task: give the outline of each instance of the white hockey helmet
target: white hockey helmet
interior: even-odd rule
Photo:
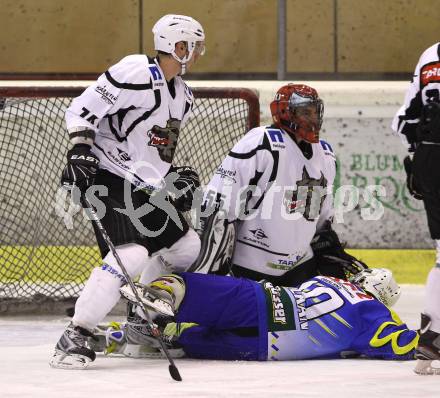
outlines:
[[[154,42],[155,50],[164,52],[172,55],[182,66],[182,74],[184,74],[186,70],[186,64],[191,58],[195,50],[198,54],[203,55],[205,50],[204,39],[205,41],[205,35],[202,27],[200,23],[191,17],[182,15],[168,14],[159,19],[154,26],[152,30],[154,37]],[[188,47],[188,54],[182,59],[177,56],[175,52],[175,44],[182,41],[186,42]]]
[[[395,280],[390,270],[385,268],[369,268],[371,269],[366,269],[356,274],[350,278],[350,282],[351,282],[357,285],[387,306],[390,307],[394,305],[400,297],[401,291],[400,287]]]

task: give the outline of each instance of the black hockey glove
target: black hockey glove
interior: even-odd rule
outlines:
[[[185,166],[177,167],[172,166],[169,172],[175,172],[180,176],[174,182],[174,186],[179,192],[179,194],[174,201],[175,207],[180,211],[188,211],[191,209],[195,190],[200,186],[200,182],[199,177],[197,173],[193,168],[189,166]]]
[[[347,279],[351,276],[356,274],[368,268],[366,264],[347,253],[340,241],[335,231],[331,228],[331,224],[327,223],[324,229],[317,232],[312,240],[311,245],[318,267],[319,273],[326,276],[331,276],[343,279]]]
[[[403,164],[404,162],[404,167],[407,177],[406,181],[408,190],[411,195],[412,196],[416,199],[418,200],[422,200],[423,198],[422,194],[420,194],[416,182],[414,178],[413,169],[413,162],[409,155],[404,158]]]
[[[99,164],[99,159],[91,151],[91,147],[86,144],[77,144],[70,149],[67,153],[67,164],[62,172],[61,181],[61,185],[71,190],[73,186],[77,186],[83,194],[94,182],[94,180]]]

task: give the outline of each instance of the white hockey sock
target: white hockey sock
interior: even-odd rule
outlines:
[[[82,292],[75,305],[75,313],[72,322],[76,325],[92,330],[111,310],[117,303],[120,297],[119,288],[125,280],[122,271],[119,267],[115,258],[110,252],[104,259],[102,266],[93,270]],[[148,251],[142,246],[135,244],[120,245],[116,249],[120,258],[128,273],[132,278],[136,276],[141,272],[142,268],[146,266],[148,258]]]
[[[430,317],[432,322],[430,329],[435,332],[440,333],[440,265],[438,262],[435,267],[431,270],[428,276],[426,284],[425,293],[426,296],[424,313]]]
[[[82,292],[75,305],[75,313],[72,320],[74,324],[82,327],[91,330],[109,313],[119,300],[120,296],[119,291],[121,284],[121,280],[106,269],[102,267],[93,269],[93,270]]]

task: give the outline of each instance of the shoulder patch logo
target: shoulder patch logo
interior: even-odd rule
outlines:
[[[326,151],[329,151],[333,153],[333,150],[330,144],[327,142],[323,140],[320,140],[321,147]]]
[[[149,69],[151,73],[152,77],[154,81],[158,80],[162,80],[162,76],[157,66],[153,65],[155,66],[149,66]]]
[[[282,143],[284,142],[284,138],[282,133],[281,130],[277,129],[267,129],[267,131],[269,135],[270,140],[273,142],[278,142]]]

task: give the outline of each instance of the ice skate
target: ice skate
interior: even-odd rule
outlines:
[[[65,369],[86,369],[89,363],[95,360],[96,356],[95,352],[91,349],[87,347],[88,338],[94,336],[91,332],[83,328],[70,323],[58,342],[55,348],[55,352],[49,363],[51,367]]]
[[[420,375],[440,375],[440,334],[429,330],[431,324],[431,320],[429,316],[422,314],[421,319],[420,337],[416,351],[417,363],[414,372]]]
[[[101,352],[108,356],[122,356],[136,358],[166,358],[158,347],[158,343],[154,339],[150,340],[151,337],[142,336],[143,332],[148,333],[142,329],[142,322],[139,316],[135,323],[132,321],[130,328],[126,322],[113,322],[100,324],[92,331],[97,339],[89,338],[88,341],[90,348],[97,352]],[[171,354],[173,358],[177,358],[183,355],[179,350],[172,350]],[[128,333],[131,337],[129,342],[127,338]],[[127,334],[128,329],[130,330]]]

